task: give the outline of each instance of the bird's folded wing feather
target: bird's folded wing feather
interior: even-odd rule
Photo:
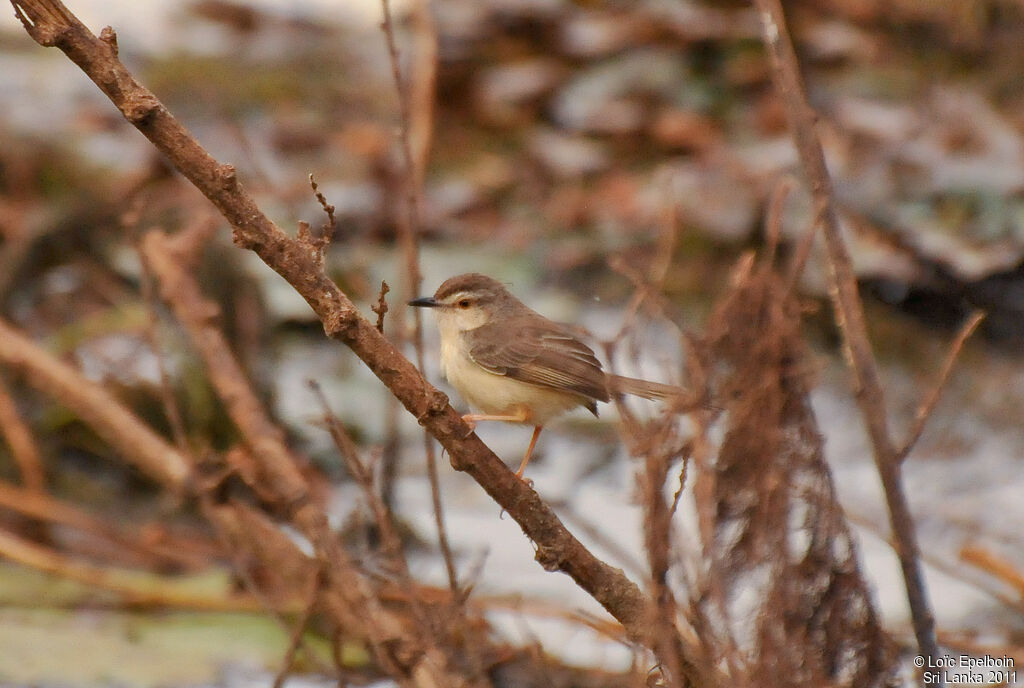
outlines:
[[[603,401],[609,400],[605,375],[598,360],[591,349],[567,330],[556,330],[531,324],[529,318],[523,321],[507,320],[497,326],[488,324],[465,333],[471,358],[488,371],[527,383],[574,392],[588,398]],[[514,332],[515,336],[506,336],[510,330]]]

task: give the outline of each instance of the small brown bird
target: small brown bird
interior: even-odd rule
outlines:
[[[515,297],[498,281],[482,274],[470,273],[446,279],[433,296],[411,300],[408,305],[435,309],[441,341],[441,372],[469,405],[483,412],[464,415],[463,419],[473,427],[477,421],[491,420],[533,424],[534,432],[516,476],[522,477],[544,425],[557,416],[580,405],[598,416],[596,401],[608,402],[613,395],[630,394],[649,399],[679,398],[686,393],[679,387],[605,373],[594,353],[569,327],[550,320],[529,308]]]

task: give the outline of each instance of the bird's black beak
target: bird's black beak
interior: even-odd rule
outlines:
[[[408,302],[408,306],[431,308],[437,307],[440,305],[434,297],[421,297]]]

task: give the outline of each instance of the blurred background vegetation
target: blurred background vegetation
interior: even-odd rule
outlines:
[[[697,330],[739,254],[761,245],[766,198],[781,176],[798,172],[781,103],[773,91],[754,9],[742,2],[436,0],[430,4],[438,41],[432,136],[419,215],[425,292],[459,272],[482,271],[507,281],[539,311],[607,332],[633,286],[608,261],[640,270],[655,254],[667,211],[677,212],[680,235],[664,287],[678,320]],[[934,569],[968,581],[936,605],[945,639],[1013,652],[1024,643],[1021,482],[1024,312],[1024,6],[1012,0],[832,0],[785,2],[834,181],[898,428],[906,427],[957,326],[975,308],[989,313],[977,340],[969,344],[944,402],[907,471],[911,496]],[[266,212],[283,228],[323,221],[307,177],[313,172],[340,222],[328,258],[332,277],[368,314],[382,281],[402,283],[396,236],[402,171],[395,90],[376,3],[238,3],[204,0],[135,12],[112,4],[68,1],[95,32],[109,23],[118,31],[122,59],[219,160],[232,163]],[[236,438],[198,363],[169,319],[158,319],[161,353],[154,352],[136,242],[150,228],[175,231],[210,213],[205,200],[162,162],[152,148],[61,53],[36,46],[9,15],[0,32],[0,314],[110,388],[153,426],[166,433],[156,357],[164,358],[193,446],[225,451]],[[124,611],[117,596],[2,564],[0,646],[21,648],[0,661],[0,680],[15,685],[222,683],[226,661],[236,676],[273,668],[288,634],[257,614]],[[202,594],[234,585],[199,523],[117,460],[80,420],[2,369],[0,375],[42,450],[47,492],[131,533],[131,546],[0,508],[0,527],[84,560],[147,570],[160,590],[173,570]],[[374,448],[390,441],[386,395],[348,353],[323,340],[321,326],[296,294],[221,231],[200,267],[205,288],[221,302],[225,329],[256,384],[312,464],[332,479],[344,479],[304,381],[320,378],[356,438]],[[863,530],[884,538],[885,524],[847,398],[826,393],[818,410],[844,496]],[[826,390],[842,385],[822,261],[814,257],[802,285]],[[195,542],[190,561],[138,558],[138,540]],[[896,584],[883,572],[875,581],[894,631],[907,631]],[[807,196],[797,192],[786,207],[787,242],[805,232],[812,215]],[[405,73],[417,73],[416,26],[398,5]],[[432,539],[426,521],[412,499],[396,505],[414,533]],[[25,479],[0,441],[0,479],[16,485]],[[599,426],[566,429],[591,439],[595,454],[608,458]],[[990,563],[966,570],[964,545],[981,546]],[[418,461],[404,461],[403,474],[423,482]]]

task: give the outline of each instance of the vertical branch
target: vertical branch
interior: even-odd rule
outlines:
[[[433,137],[434,97],[435,92],[438,60],[438,37],[431,6],[430,0],[415,0],[412,9],[413,33],[413,77],[410,84],[411,116],[409,132],[411,143],[410,149],[414,164],[413,177],[414,188],[422,193],[427,164]]]
[[[413,119],[409,87],[402,75],[390,0],[382,0],[383,26],[400,109],[400,139],[404,168],[402,176],[405,199],[405,214],[400,213],[397,221],[406,270],[404,302],[418,296],[422,282],[419,261],[418,230],[420,201],[429,139],[430,117]],[[440,491],[436,451],[430,435],[425,432],[423,436],[429,484],[439,543],[450,587],[454,591],[458,589],[458,581],[453,556],[447,534]],[[419,309],[413,309],[413,326],[411,338],[415,351],[417,368],[425,370],[422,315]],[[414,79],[413,94],[419,107],[430,111],[430,94],[433,84],[434,66],[426,67],[429,79]],[[429,8],[425,4],[426,0],[420,0],[418,27],[420,31],[431,31],[433,26],[429,19]],[[412,135],[414,123],[418,124],[419,157],[414,157]],[[400,336],[405,336],[404,316],[407,309],[399,309]],[[427,57],[436,60],[436,47]],[[429,41],[428,37],[420,37],[420,41]]]
[[[657,648],[657,657],[667,665],[663,668],[670,685],[684,685],[684,671],[682,654],[676,627],[677,603],[669,584],[669,571],[671,563],[671,511],[664,497],[663,490],[673,456],[662,447],[650,447],[644,457],[645,470],[642,479],[642,492],[645,515],[645,548],[647,552],[651,578],[654,619],[653,636],[649,642],[650,646]],[[672,435],[671,427],[664,422],[651,434]],[[657,437],[663,441],[671,438]]]
[[[753,0],[760,12],[766,46],[771,60],[773,81],[785,105],[803,168],[816,202],[822,209],[823,232],[827,248],[832,282],[830,292],[839,326],[843,334],[845,353],[853,378],[857,400],[872,444],[875,463],[881,479],[903,575],[916,638],[921,656],[932,658],[932,666],[939,660],[933,615],[928,601],[913,521],[903,488],[898,451],[890,436],[883,392],[867,333],[852,262],[843,241],[831,183],[820,142],[815,131],[815,114],[806,100],[795,54],[778,0]]]

